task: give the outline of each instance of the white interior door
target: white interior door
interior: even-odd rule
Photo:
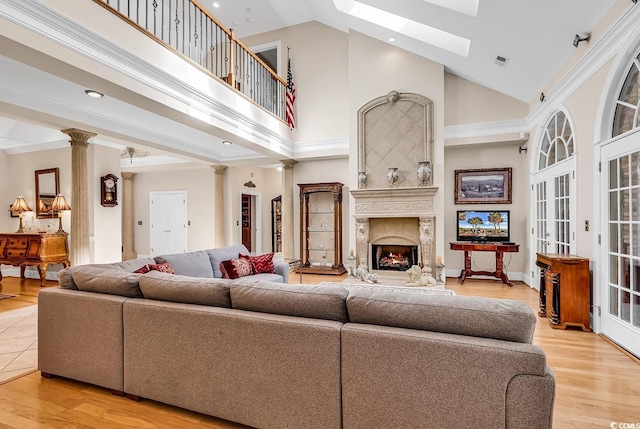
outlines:
[[[602,147],[600,154],[601,166],[601,200],[600,208],[601,230],[600,263],[601,268],[599,287],[601,307],[601,333],[640,358],[640,131]]]
[[[571,253],[576,244],[575,217],[576,209],[575,158],[570,158],[533,175],[532,180],[533,202],[532,206],[534,212],[532,217],[533,231],[533,242],[531,259],[532,273],[532,285],[538,289],[540,285],[540,271],[535,265],[536,253]]]
[[[187,220],[186,191],[169,191],[165,192],[150,192],[150,255],[153,256],[180,253],[185,253],[187,250]]]

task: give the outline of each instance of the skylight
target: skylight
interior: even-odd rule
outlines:
[[[477,15],[479,0],[423,0],[429,3],[471,16],[475,18]]]
[[[333,0],[336,7],[339,11],[413,38],[462,56],[467,57],[469,52],[470,44],[470,40],[423,24],[366,4],[353,0]],[[433,0],[433,2],[440,1],[445,2],[444,0]],[[456,0],[460,2],[464,0]]]

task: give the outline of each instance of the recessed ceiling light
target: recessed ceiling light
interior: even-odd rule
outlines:
[[[101,98],[105,95],[97,91],[89,89],[88,89],[84,91],[89,97],[96,98]]]
[[[234,144],[230,141],[226,140],[222,142],[224,145],[230,145]]]
[[[394,37],[390,37],[388,40],[391,42],[395,42],[396,40],[396,38]]]
[[[216,2],[214,2],[213,5],[214,8],[219,8],[220,4]]]

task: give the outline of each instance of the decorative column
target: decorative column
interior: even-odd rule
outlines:
[[[368,270],[369,264],[368,252],[369,248],[369,218],[356,218],[356,233],[357,253],[358,267],[362,266]]]
[[[421,251],[421,262],[423,266],[422,271],[431,275],[433,271],[432,268],[433,251],[434,243],[434,217],[419,217],[419,227]]]
[[[293,171],[294,165],[299,161],[291,160],[283,160],[279,161],[283,164],[283,174],[282,201],[282,248],[285,257],[292,258],[294,257],[294,230],[293,215],[294,211],[293,206]]]
[[[223,165],[212,165],[215,175],[215,228],[214,237],[215,247],[225,247],[225,227],[224,204],[224,174],[228,167]]]
[[[133,208],[133,177],[137,174],[130,172],[122,172],[123,182],[122,215],[122,239],[123,253],[122,257],[123,261],[137,258],[137,254],[134,250],[134,231]]]
[[[87,157],[87,153],[88,139],[96,136],[97,134],[73,128],[60,130],[71,138],[70,142],[72,150],[71,181],[72,185],[71,198],[71,220],[70,243],[70,258],[72,265],[81,265],[90,263],[89,218]]]

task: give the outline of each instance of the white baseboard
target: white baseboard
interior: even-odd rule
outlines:
[[[20,268],[11,266],[2,266],[2,273],[3,277],[20,277]],[[59,270],[60,270],[64,267],[60,263],[59,267],[56,265],[52,265],[48,267],[46,275],[46,279],[49,280],[57,281],[58,279],[57,275]],[[36,267],[34,266],[30,266],[25,268],[25,278],[36,279],[40,279],[40,276]]]

